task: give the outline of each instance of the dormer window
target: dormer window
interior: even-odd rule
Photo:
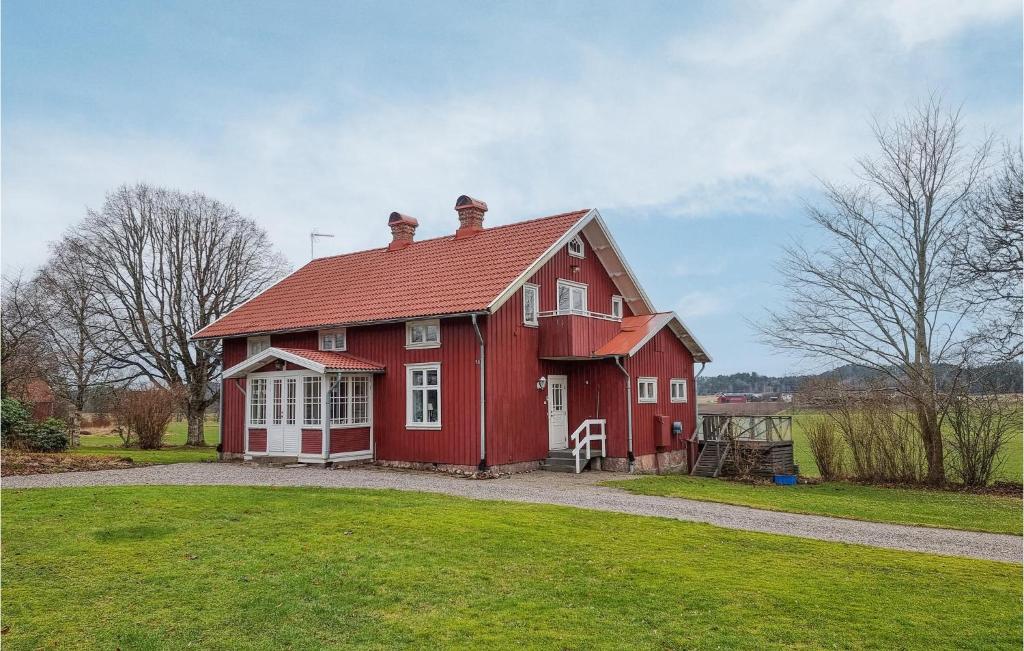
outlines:
[[[325,330],[320,331],[319,335],[320,339],[320,350],[327,351],[345,351],[347,347],[346,329],[342,328],[341,329]]]
[[[247,348],[248,356],[251,357],[271,347],[271,340],[270,336],[256,336],[247,338]]]
[[[406,323],[406,348],[433,348],[440,347],[440,323],[438,319],[431,319],[433,320],[411,321]]]
[[[584,258],[584,245],[581,236],[576,235],[568,244],[568,252],[571,257]]]

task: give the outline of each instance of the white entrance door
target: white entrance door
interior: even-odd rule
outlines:
[[[298,410],[300,402],[301,377],[293,376],[271,377],[268,383],[268,399],[270,403],[270,415],[267,436],[267,450],[269,454],[280,454],[295,455],[299,454],[300,428],[298,417]]]
[[[566,449],[568,445],[567,379],[565,375],[549,375],[547,384],[548,388],[548,395],[549,449]]]

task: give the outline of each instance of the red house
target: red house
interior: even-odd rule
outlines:
[[[284,458],[321,465],[367,459],[382,464],[472,472],[585,467],[590,457],[602,457],[602,468],[658,471],[684,465],[696,418],[694,365],[711,359],[675,313],[657,313],[621,254],[597,210],[585,210],[484,229],[485,203],[463,195],[455,203],[460,225],[453,235],[415,242],[416,219],[394,212],[388,219],[393,239],[388,247],[314,260],[193,336],[198,340],[223,339],[222,454],[227,458]]]

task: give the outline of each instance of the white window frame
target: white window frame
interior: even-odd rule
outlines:
[[[267,427],[268,403],[267,399],[269,383],[267,378],[249,378],[247,386],[247,407],[248,425],[256,427]],[[261,413],[262,417],[254,417],[254,413]]]
[[[437,348],[441,346],[441,328],[439,319],[429,319],[427,320],[410,321],[406,322],[406,349]],[[436,341],[431,341],[427,339],[431,325],[436,329],[437,336]],[[416,342],[413,341],[415,331],[422,327],[422,341]]]
[[[688,398],[687,380],[684,378],[672,378],[670,381],[670,401],[673,403],[686,403]],[[681,388],[681,390],[677,392],[677,388]]]
[[[620,319],[623,317],[623,297],[618,295],[613,295],[611,299],[611,316]]]
[[[658,403],[657,377],[637,377],[637,403]]]
[[[365,427],[370,425],[371,419],[371,408],[372,378],[368,375],[332,375],[330,379],[330,393],[328,397],[328,404],[330,424],[332,429],[341,428]],[[354,395],[353,388],[358,383],[365,383],[365,392],[358,400]],[[353,417],[353,407],[358,404],[363,404],[363,418],[357,419]],[[340,411],[345,411],[346,417],[340,417]],[[342,404],[347,408],[342,410]],[[344,392],[340,391],[344,386]]]
[[[442,416],[442,385],[441,362],[406,364],[406,428],[417,430],[441,430]],[[413,397],[414,391],[426,391],[430,389],[437,389],[437,420],[433,422],[413,422]],[[413,374],[417,371],[424,371],[424,385],[417,387],[413,387]],[[426,385],[426,371],[435,370],[437,374],[437,385]],[[427,411],[424,407],[424,418]]]
[[[556,314],[589,314],[588,299],[588,286],[584,284],[562,279],[558,279],[556,283]],[[569,310],[564,312],[561,308],[560,297],[563,286],[569,289]],[[580,292],[582,296],[582,309],[578,310],[572,307],[574,290]]]
[[[529,326],[539,326],[539,313],[540,309],[539,304],[539,286],[534,284],[526,283],[522,289],[523,315],[523,324]],[[533,298],[533,308],[532,317],[527,311],[527,294],[532,294]]]
[[[322,413],[323,401],[322,397],[324,389],[324,379],[322,375],[302,375],[302,427],[318,427],[322,426],[324,414]],[[319,386],[319,391],[317,391],[315,397],[310,389],[313,386]],[[315,419],[307,417],[307,410],[316,415]],[[308,380],[313,380],[313,383],[306,384]]]
[[[345,328],[325,330],[319,331],[319,349],[323,351],[345,351],[347,348],[347,332]],[[340,347],[338,344],[340,339]]]
[[[264,336],[255,336],[247,337],[247,357],[251,357],[271,347],[271,338],[268,334]]]
[[[585,258],[585,246],[581,236],[578,235],[568,242],[567,251],[570,256],[578,258]]]

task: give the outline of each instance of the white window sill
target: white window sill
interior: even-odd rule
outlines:
[[[413,349],[426,349],[439,348],[441,345],[439,341],[435,343],[419,344],[406,344],[405,348],[408,350]]]
[[[539,322],[531,323],[524,322],[522,325],[526,327],[537,328],[539,327]]]
[[[330,423],[330,429],[354,429],[367,428],[370,426],[370,422],[354,424],[349,423],[345,424]]]
[[[406,429],[411,430],[441,430],[441,424],[428,424],[406,423]]]
[[[320,348],[319,350],[322,352],[346,352],[348,348]]]
[[[684,404],[688,402],[686,399],[671,399],[671,403],[680,404]]]
[[[638,399],[638,403],[641,404],[657,404],[658,401],[655,399]]]

